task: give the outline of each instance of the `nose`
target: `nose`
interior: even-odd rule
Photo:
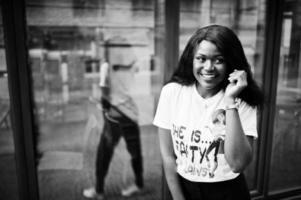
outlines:
[[[212,61],[209,59],[208,58],[204,64],[204,69],[207,70],[213,70],[214,69],[214,65]]]

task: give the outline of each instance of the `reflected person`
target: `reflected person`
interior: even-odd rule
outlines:
[[[88,198],[104,199],[104,188],[105,180],[113,154],[114,150],[120,139],[120,137],[123,137],[125,141],[127,149],[131,157],[131,163],[135,177],[135,183],[132,183],[121,191],[122,196],[127,197],[140,192],[144,185],[143,174],[143,161],[141,149],[140,130],[137,123],[138,119],[138,110],[130,94],[129,85],[133,80],[130,71],[135,61],[127,65],[113,65],[112,68],[108,62],[103,62],[100,69],[100,81],[99,85],[101,90],[101,104],[103,109],[104,125],[97,151],[95,175],[96,173],[96,186],[83,190],[83,195]]]

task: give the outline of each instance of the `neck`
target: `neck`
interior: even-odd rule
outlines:
[[[201,86],[200,84],[196,83],[196,88],[199,94],[205,99],[209,98],[213,96],[219,92],[220,90],[220,88],[206,88]]]

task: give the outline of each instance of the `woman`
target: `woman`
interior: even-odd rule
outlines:
[[[167,184],[174,200],[193,199],[250,199],[249,191],[242,172],[252,160],[252,140],[257,137],[257,123],[256,119],[257,107],[263,103],[263,95],[252,77],[251,71],[242,47],[241,43],[233,31],[226,27],[218,25],[212,25],[199,29],[193,34],[184,50],[179,62],[178,66],[171,79],[162,89],[153,124],[159,127],[159,133],[160,147]],[[212,117],[219,108],[225,110],[225,122],[224,131],[219,130],[215,133],[216,129],[207,127],[214,127]],[[216,139],[216,134],[224,134],[221,148],[218,148],[217,161],[214,157],[216,153],[208,154],[207,150]],[[207,160],[216,160],[216,168],[213,175]]]

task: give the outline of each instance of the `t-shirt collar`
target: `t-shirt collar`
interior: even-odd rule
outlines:
[[[212,103],[219,100],[223,97],[224,92],[223,89],[222,89],[214,95],[212,97],[206,98],[206,99],[201,96],[198,92],[197,89],[196,84],[194,84],[193,89],[196,97],[202,102],[208,104],[206,103],[212,102]]]

